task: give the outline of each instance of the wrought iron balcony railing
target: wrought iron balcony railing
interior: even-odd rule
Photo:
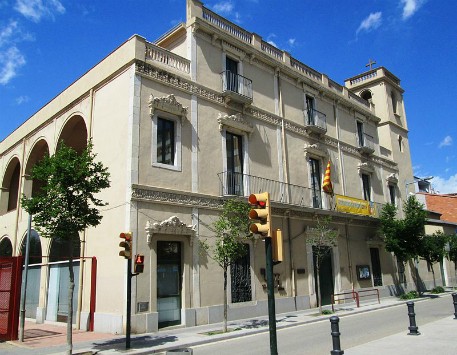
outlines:
[[[308,109],[303,111],[304,112],[305,122],[305,128],[313,132],[324,134],[327,132],[326,121],[326,116],[325,114],[314,109]]]
[[[358,136],[358,150],[362,153],[370,154],[374,153],[375,149],[374,138],[371,136],[367,134],[363,134],[362,136]]]
[[[232,195],[243,196],[247,196],[252,193],[257,193],[265,191],[269,191],[271,200],[275,202],[307,207],[312,207],[316,204],[313,201],[313,193],[312,189],[302,186],[294,185],[272,180],[250,175],[226,171],[218,174],[220,182],[222,196]]]
[[[252,193],[258,193],[266,191],[270,192],[270,199],[275,202],[297,206],[322,209],[324,207],[322,203],[322,198],[324,194],[319,190],[297,185],[290,184],[255,176],[227,171],[218,174],[222,196],[248,196]],[[328,209],[346,213],[370,216],[378,218],[381,211],[384,205],[380,203],[367,201],[340,195],[335,195]]]
[[[222,91],[224,95],[227,95],[236,100],[237,99],[243,102],[252,102],[253,95],[252,88],[252,80],[227,70],[221,73],[222,85]]]

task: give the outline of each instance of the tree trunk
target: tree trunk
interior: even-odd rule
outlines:
[[[227,310],[228,306],[227,287],[227,272],[228,266],[226,265],[224,265],[224,315],[223,328],[223,332],[226,333],[227,331]]]
[[[317,285],[317,299],[319,310],[319,314],[322,314],[322,304],[321,299],[320,280],[320,272],[319,257],[317,257],[316,260],[316,267],[317,281],[316,279]]]
[[[436,288],[437,287],[436,282],[435,274],[433,265],[431,262],[430,265],[432,273],[433,279],[434,288]]]
[[[69,302],[68,306],[67,327],[67,355],[71,355],[73,346],[72,341],[72,331],[73,309],[73,293],[75,286],[74,280],[73,259],[73,235],[68,240],[68,245],[69,243],[68,249],[69,261],[68,265],[69,269],[69,287],[68,302]]]

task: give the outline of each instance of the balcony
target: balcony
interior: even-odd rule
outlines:
[[[322,209],[322,191],[302,186],[284,183],[277,181],[250,175],[225,171],[218,174],[221,190],[221,196],[237,196],[246,197],[250,194],[266,191],[270,192],[270,198],[273,202],[302,207]],[[335,195],[333,200],[331,209],[338,212],[359,215],[369,216],[378,218],[384,204],[382,204],[340,195]]]
[[[305,124],[305,129],[310,133],[315,133],[321,135],[325,134],[327,132],[326,121],[326,116],[325,114],[314,109],[307,109],[309,110],[304,110]]]
[[[358,150],[361,154],[365,154],[369,155],[373,154],[375,150],[374,146],[374,138],[368,134],[358,135]]]
[[[225,96],[226,102],[233,101],[247,105],[252,103],[253,96],[252,89],[252,80],[230,71],[225,71],[221,73],[222,87],[222,94]]]

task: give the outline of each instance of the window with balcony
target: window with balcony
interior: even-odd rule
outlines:
[[[309,162],[310,175],[311,185],[311,189],[313,205],[314,208],[322,208],[321,187],[321,176],[320,161],[316,159],[310,157]]]
[[[223,56],[225,57],[225,62],[223,66],[224,70],[221,74],[222,84],[222,90],[223,94],[228,101],[233,100],[245,104],[251,104],[253,96],[252,91],[252,80],[247,78],[242,75],[242,63],[234,59],[227,56]]]
[[[228,195],[243,195],[243,137],[239,135],[226,131],[226,160],[227,182],[226,187]]]
[[[153,116],[153,130],[152,163],[153,166],[165,168],[173,170],[181,170],[181,124],[178,118],[164,113],[160,113]]]
[[[362,173],[361,175],[362,181],[363,198],[367,201],[371,201],[371,186],[370,175]]]
[[[357,127],[357,133],[358,143],[359,147],[363,147],[364,145],[364,134],[363,123],[360,121],[356,121]]]

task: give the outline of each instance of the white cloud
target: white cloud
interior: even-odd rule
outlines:
[[[27,103],[29,101],[29,97],[27,96],[19,96],[21,97],[17,97],[16,100],[15,99],[17,105],[22,105],[20,104]]]
[[[415,14],[419,9],[425,2],[425,0],[400,0],[400,5],[403,7],[403,11],[402,16],[403,20],[406,20]]]
[[[17,75],[17,69],[23,66],[26,62],[24,57],[21,52],[14,45],[7,50],[0,53],[0,85],[6,85],[13,78]]]
[[[451,176],[447,179],[437,176],[439,177],[434,177],[431,182],[432,182],[432,186],[435,192],[444,194],[453,193],[457,193],[457,174]]]
[[[359,33],[360,31],[364,31],[369,32],[372,30],[376,29],[381,26],[382,20],[382,12],[375,12],[377,13],[372,13],[366,18],[362,21],[359,27],[356,32]]]
[[[8,25],[4,28],[0,28],[0,46],[1,48],[4,44],[9,42],[11,38],[15,33],[17,29],[18,25],[16,21],[10,21]]]
[[[453,140],[451,136],[447,136],[440,142],[439,147],[440,148],[441,148],[445,146],[451,146]]]
[[[17,0],[14,9],[28,19],[38,23],[43,17],[47,17],[53,19],[55,14],[61,14],[65,13],[65,9],[59,0]]]
[[[223,15],[227,15],[231,14],[234,7],[233,3],[230,1],[223,1],[218,3],[217,3],[213,6],[213,10],[219,14]]]
[[[295,45],[296,39],[294,38],[289,38],[287,42],[290,47],[293,47]]]

